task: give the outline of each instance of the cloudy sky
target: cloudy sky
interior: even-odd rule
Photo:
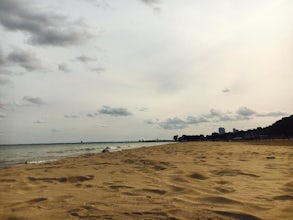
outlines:
[[[172,139],[173,135],[192,134],[209,134],[216,131],[222,125],[229,132],[234,128],[243,129],[267,126],[283,117],[293,113],[293,13],[293,0],[182,0],[61,0],[0,0],[0,144],[54,142],[107,141],[150,139]]]

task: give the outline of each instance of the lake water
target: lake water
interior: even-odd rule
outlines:
[[[117,142],[113,143],[90,143],[68,144],[44,144],[22,145],[4,145],[0,146],[0,167],[4,167],[22,164],[26,163],[39,163],[58,160],[63,158],[76,156],[83,155],[91,153],[99,153],[108,146],[112,151],[114,151],[135,148],[160,145],[164,144],[168,144],[170,142],[123,142],[119,143]]]

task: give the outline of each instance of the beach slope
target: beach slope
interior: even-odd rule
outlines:
[[[27,164],[20,166],[0,169],[0,219],[22,220],[21,219],[172,219],[244,219],[250,220],[265,219],[293,219],[292,201],[293,197],[293,177],[292,173],[293,157],[293,141],[266,141],[264,142],[188,142],[99,154],[82,156],[43,164]]]

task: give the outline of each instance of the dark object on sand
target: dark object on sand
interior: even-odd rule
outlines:
[[[107,147],[103,149],[102,152],[103,153],[110,152],[110,147]]]

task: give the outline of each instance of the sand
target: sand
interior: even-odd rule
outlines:
[[[275,141],[273,142],[250,142],[246,143],[230,142],[190,142],[128,150],[69,158],[59,161],[41,164],[27,164],[16,167],[5,168],[0,170],[0,219],[146,219],[245,219],[249,220],[264,219],[293,219],[293,174],[293,141]]]

